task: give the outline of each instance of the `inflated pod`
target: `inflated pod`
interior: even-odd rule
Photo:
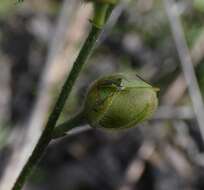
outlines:
[[[87,94],[84,107],[84,114],[89,124],[93,127],[100,127],[113,129],[124,128],[128,128],[132,127],[141,122],[150,118],[156,109],[158,104],[157,94],[157,90],[137,76],[132,76],[125,74],[115,74],[108,76],[104,77],[94,82],[91,86]]]

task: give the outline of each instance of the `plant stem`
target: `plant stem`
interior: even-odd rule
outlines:
[[[79,126],[83,125],[87,123],[83,116],[83,112],[81,112],[79,113],[72,118],[56,127],[55,128],[53,132],[52,137],[53,139],[65,136],[68,131]]]
[[[101,29],[96,27],[93,24],[90,32],[77,58],[70,73],[67,78],[62,88],[61,92],[59,96],[52,112],[51,113],[47,123],[41,136],[31,155],[23,168],[14,185],[12,189],[13,190],[21,190],[27,178],[30,174],[33,168],[36,164],[39,159],[42,155],[47,146],[51,140],[52,138],[52,133],[58,119],[66,101],[67,97],[68,97],[77,78],[81,70],[83,65],[84,65],[91,54],[95,45],[97,39],[101,31]]]
[[[95,25],[99,27],[103,26],[106,19],[108,8],[109,10],[110,5],[108,4],[103,5],[103,3],[95,3],[94,6],[94,15],[95,15],[92,21]]]

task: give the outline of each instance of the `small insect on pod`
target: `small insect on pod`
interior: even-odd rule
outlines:
[[[104,77],[94,82],[88,92],[86,98],[84,107],[84,111],[85,117],[90,125],[93,127],[100,127],[112,129],[124,128],[128,128],[132,127],[141,122],[150,118],[156,109],[158,104],[157,93],[157,89],[153,88],[152,86],[136,76],[132,76],[124,74],[116,74]]]

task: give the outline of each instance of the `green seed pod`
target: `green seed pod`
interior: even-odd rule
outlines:
[[[147,119],[151,117],[156,108],[158,103],[156,89],[139,78],[134,76],[134,77],[122,74],[116,74],[107,76],[100,79],[93,83],[93,84],[89,90],[85,101],[84,112],[85,117],[90,125],[93,127],[100,127],[112,129],[125,128],[129,128],[134,126],[138,123]]]

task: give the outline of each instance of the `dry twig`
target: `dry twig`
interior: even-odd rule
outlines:
[[[199,125],[201,134],[203,139],[204,139],[204,106],[202,98],[199,87],[197,81],[195,73],[190,55],[185,39],[183,30],[178,12],[175,6],[174,0],[164,0],[164,2],[167,14],[170,24],[171,29],[172,31],[176,46],[179,56],[181,63],[181,65],[185,80],[186,81],[190,97],[191,98],[193,107],[198,124]]]

